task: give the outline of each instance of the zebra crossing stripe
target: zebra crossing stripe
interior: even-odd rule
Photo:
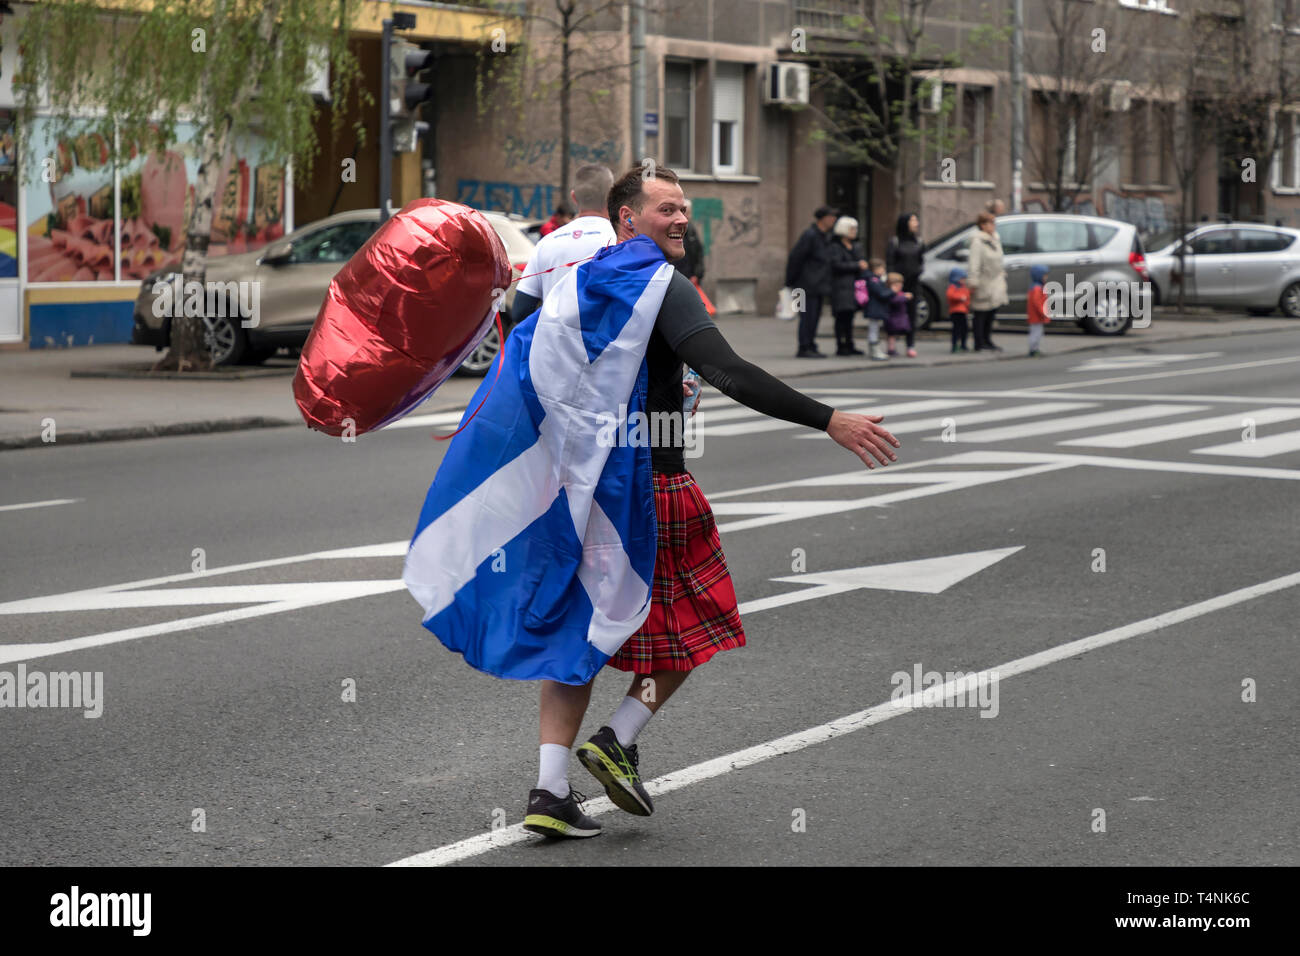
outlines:
[[[1300,450],[1300,431],[1292,431],[1250,441],[1238,441],[1194,450],[1195,454],[1217,455],[1247,458],[1263,458]]]
[[[958,431],[956,438],[959,443],[1007,441],[1061,432],[1108,426],[1158,417],[1185,414],[1206,410],[1208,406],[1192,405],[1150,404],[1097,413],[968,432]],[[937,441],[938,437],[929,437],[925,441]]]
[[[959,425],[980,424],[990,422],[1032,417],[1096,407],[1097,402],[1044,402],[978,412],[964,413],[956,419]],[[911,419],[895,423],[885,422],[883,426],[895,435],[929,431],[939,431],[945,427],[946,417],[931,417],[920,419]],[[795,436],[800,439],[825,439],[830,437],[824,432],[809,432]]]
[[[909,413],[945,410],[984,404],[982,400],[931,399],[881,405],[867,405],[843,409],[841,411],[858,414],[900,415]],[[800,428],[801,426],[789,422],[765,417],[761,420],[714,427],[709,427],[706,419],[704,434],[707,438],[731,436]]]
[[[1247,418],[1260,425],[1292,420],[1300,418],[1300,408],[1267,407],[1259,409],[1201,419],[1097,435],[1057,442],[1058,445],[1115,448],[1129,448],[1244,428]]]

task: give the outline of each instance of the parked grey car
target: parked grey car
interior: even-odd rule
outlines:
[[[1031,266],[1042,263],[1051,269],[1049,280],[1065,284],[1070,274],[1076,286],[1083,282],[1146,282],[1148,278],[1142,242],[1134,225],[1106,218],[1064,214],[1033,213],[1000,216],[995,225],[1002,243],[1010,304],[999,310],[998,317],[1025,317]],[[948,318],[946,291],[951,268],[965,267],[976,226],[972,223],[952,231],[927,244],[921,283],[922,296],[917,308],[917,325],[925,329],[933,320]],[[1095,335],[1122,335],[1133,322],[1130,314],[1103,314],[1098,315],[1088,315],[1077,320],[1079,325]]]
[[[1267,314],[1279,308],[1288,317],[1300,318],[1300,230],[1244,223],[1215,223],[1197,227],[1180,239],[1176,233],[1166,232],[1152,237],[1149,244],[1153,251],[1147,260],[1157,304],[1177,302],[1180,274],[1185,276],[1185,303],[1191,305],[1245,308],[1256,314]],[[1184,270],[1180,273],[1179,246],[1184,246]]]

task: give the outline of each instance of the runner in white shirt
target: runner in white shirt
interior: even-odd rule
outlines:
[[[578,213],[574,219],[541,239],[529,259],[524,272],[525,278],[519,282],[512,312],[513,321],[517,323],[534,312],[549,292],[568,270],[565,266],[593,256],[602,248],[617,241],[614,229],[609,222],[606,201],[614,176],[607,166],[590,164],[579,168],[575,175],[575,185],[570,194]]]

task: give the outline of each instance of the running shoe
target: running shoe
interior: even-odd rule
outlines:
[[[559,798],[546,789],[533,789],[530,793],[524,824],[525,829],[549,838],[587,838],[597,836],[602,832],[601,824],[583,813],[580,806],[587,798],[571,788],[567,797]]]
[[[639,757],[636,744],[623,748],[612,730],[604,725],[592,738],[577,749],[577,759],[604,787],[607,795],[616,806],[632,815],[647,816],[653,814],[653,805],[647,792],[642,785],[638,770]]]

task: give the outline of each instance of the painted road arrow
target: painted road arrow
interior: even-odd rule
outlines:
[[[742,614],[829,596],[863,588],[937,594],[982,570],[1021,550],[1023,546],[966,553],[956,555],[817,573],[807,573],[772,579],[777,582],[815,585],[805,589],[743,603],[739,606]]]
[[[161,607],[249,604],[253,606],[134,627],[54,642],[0,645],[0,664],[14,663],[101,646],[238,621],[328,603],[403,590],[402,579],[312,582],[260,585],[178,587],[159,589],[147,586],[207,579],[220,574],[305,560],[357,557],[394,556],[405,553],[405,541],[314,554],[216,569],[202,573],[184,574],[0,604],[0,615]],[[743,603],[739,610],[744,614],[866,588],[936,594],[1020,550],[1021,546],[926,559],[772,579],[777,582],[805,584],[813,587]]]

